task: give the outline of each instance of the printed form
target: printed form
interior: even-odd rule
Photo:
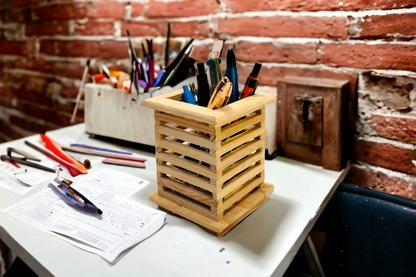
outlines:
[[[10,215],[37,228],[55,235],[80,248],[99,255],[111,264],[115,264],[128,250],[160,229],[166,222],[166,213],[145,206],[125,198],[132,195],[148,184],[149,182],[127,174],[108,169],[95,173],[91,173],[90,178],[77,182],[76,177],[72,186],[81,193],[103,211],[102,215],[88,213],[69,204],[61,196],[51,183],[48,188],[26,199],[3,210]]]

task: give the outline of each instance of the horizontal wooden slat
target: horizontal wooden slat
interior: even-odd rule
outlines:
[[[216,161],[215,157],[210,156],[209,153],[205,152],[201,150],[195,149],[189,146],[184,145],[176,142],[169,141],[162,139],[156,139],[155,141],[156,147],[160,147],[174,151],[174,152],[182,154],[198,160],[200,160],[209,164],[214,165],[216,164]]]
[[[178,192],[186,196],[194,199],[197,201],[205,204],[212,207],[216,207],[217,206],[217,202],[213,200],[212,196],[212,194],[210,198],[207,193],[202,192],[199,190],[190,186],[185,185],[170,179],[166,177],[162,177],[158,179],[158,185],[161,186],[169,188]]]
[[[264,156],[263,152],[259,152],[251,156],[249,156],[245,159],[234,164],[230,167],[225,170],[224,169],[223,175],[221,178],[218,182],[224,182],[231,178],[248,167],[257,162],[261,160]]]
[[[198,224],[199,225],[209,229],[216,233],[220,232],[229,226],[227,222],[220,222],[213,220],[180,205],[162,197],[159,195],[159,191],[154,191],[149,197],[150,200],[162,207],[170,211],[190,220]]]
[[[247,143],[231,153],[226,155],[221,161],[219,165],[217,166],[217,170],[222,170],[226,168],[232,164],[246,156],[251,154],[254,151],[262,147],[264,147],[264,140],[260,139],[258,140],[254,140]]]
[[[229,125],[221,130],[220,134],[217,138],[218,140],[222,140],[236,133],[241,130],[245,129],[260,122],[265,119],[265,118],[264,114],[260,114],[244,119],[237,122]]]
[[[230,141],[227,140],[220,148],[221,149],[217,149],[216,154],[221,156],[222,155],[231,150],[241,145],[246,142],[248,142],[253,139],[263,134],[264,134],[264,127],[259,127],[261,128],[250,129],[252,130],[247,131],[243,134],[237,136],[237,137],[229,139]]]
[[[215,191],[216,193],[216,187],[211,184],[207,181],[199,177],[193,176],[182,171],[178,169],[174,169],[168,166],[164,165],[158,165],[157,167],[157,171],[161,173],[167,174],[173,177],[189,183],[193,185],[209,191],[214,193]]]
[[[195,204],[190,202],[185,198],[178,196],[180,195],[173,194],[168,191],[160,190],[158,190],[159,195],[164,198],[174,202],[195,212],[209,218],[213,220],[217,220],[218,216],[216,212],[212,212]]]
[[[210,171],[210,168],[194,162],[188,160],[184,158],[181,158],[175,155],[164,153],[156,153],[156,159],[161,161],[168,162],[176,166],[178,166],[186,169],[192,172],[197,173],[206,177],[210,179],[216,179],[216,174]]]
[[[170,127],[164,126],[160,126],[156,124],[155,127],[155,132],[161,134],[174,137],[200,146],[206,147],[210,149],[214,149],[215,147],[215,143],[210,141],[209,138],[197,134],[193,134],[187,131],[177,129]]]
[[[205,133],[214,134],[215,132],[214,128],[209,127],[209,124],[201,122],[196,121],[192,119],[189,119],[173,115],[162,113],[155,111],[155,120],[159,120],[165,122],[173,123],[178,125],[183,126],[197,130]]]
[[[253,178],[264,170],[264,165],[258,165],[249,169],[235,178],[226,185],[223,189],[219,191],[217,195],[217,199],[220,199],[224,197],[237,188],[242,184]]]
[[[224,201],[224,203],[219,207],[218,212],[221,213],[232,206],[234,203],[239,201],[256,187],[263,183],[263,178],[254,178],[253,180],[236,193]]]
[[[250,96],[240,100],[216,110],[214,114],[215,118],[215,124],[220,125],[227,123],[242,117],[262,107],[269,102],[274,101],[276,97],[273,94],[256,91],[255,95]]]

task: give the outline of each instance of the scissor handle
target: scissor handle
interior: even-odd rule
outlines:
[[[41,160],[35,156],[20,149],[15,148],[11,147],[8,147],[7,150],[7,156],[12,157],[12,152],[16,153],[23,156],[25,158],[31,160],[40,162]]]

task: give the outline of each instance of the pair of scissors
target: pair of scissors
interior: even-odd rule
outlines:
[[[232,84],[228,77],[223,77],[216,87],[207,106],[207,108],[216,109],[218,109],[228,104],[232,91]]]
[[[0,157],[2,161],[8,161],[12,163],[15,163],[22,164],[46,171],[55,173],[56,171],[55,169],[44,166],[37,163],[31,162],[32,161],[40,162],[41,160],[31,154],[19,149],[10,147],[8,148],[7,149],[7,155],[1,155]],[[13,152],[22,156],[24,157],[22,158],[14,157],[12,156],[12,152]]]

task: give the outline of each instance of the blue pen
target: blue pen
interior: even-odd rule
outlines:
[[[109,149],[86,145],[84,144],[70,144],[70,146],[74,147],[78,147],[88,149],[103,151],[115,153],[128,155],[132,155],[134,153],[122,151]]]
[[[190,92],[187,85],[184,85],[183,88],[184,92],[183,93],[183,98],[186,103],[190,103],[191,104],[196,105],[195,99],[191,91]]]
[[[59,184],[56,188],[65,198],[67,200],[72,204],[79,207],[85,211],[93,213],[96,213],[101,215],[103,212],[99,209],[90,201],[86,198],[80,193],[70,186],[73,182],[66,179],[59,180],[61,179],[57,178],[56,177],[55,182],[59,183]]]
[[[231,48],[227,50],[227,54],[226,59],[227,57],[227,67],[225,72],[225,76],[228,77],[232,84],[232,92],[228,103],[232,103],[238,100],[239,100],[240,96],[238,88],[238,76],[236,60],[235,54],[233,49]]]

